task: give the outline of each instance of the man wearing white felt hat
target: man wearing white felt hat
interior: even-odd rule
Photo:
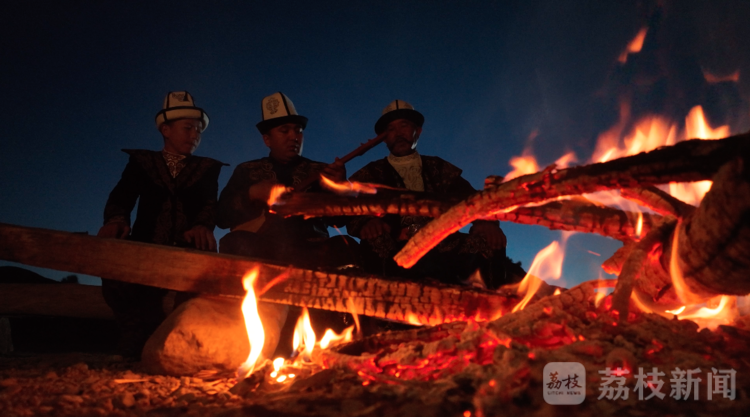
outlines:
[[[480,270],[486,286],[492,288],[522,279],[524,274],[520,266],[508,262],[505,255],[506,239],[497,221],[475,221],[468,235],[461,233],[452,234],[408,271],[394,264],[393,257],[419,229],[432,219],[427,217],[387,215],[382,217],[360,216],[349,221],[347,229],[350,234],[361,238],[365,267],[369,272],[417,279],[428,277],[455,284],[467,279],[476,269]],[[351,176],[352,181],[381,184],[397,188],[404,188],[412,191],[434,193],[459,201],[476,192],[469,182],[461,176],[462,170],[439,157],[420,155],[416,150],[424,122],[424,116],[410,104],[402,100],[394,100],[383,111],[375,126],[376,134],[386,133],[385,142],[390,152],[387,157],[370,163]]]
[[[166,94],[162,108],[156,115],[156,126],[162,136],[164,145],[161,151],[123,149],[131,156],[121,178],[110,194],[104,210],[104,223],[97,236],[182,247],[191,247],[208,251],[216,251],[216,242],[213,235],[215,224],[214,216],[218,190],[218,179],[223,163],[213,159],[192,155],[200,143],[202,134],[208,125],[209,119],[205,111],[195,105],[193,97],[186,91],[177,91]],[[143,345],[148,337],[164,318],[162,302],[167,290],[103,279],[102,291],[105,299],[113,310],[123,333],[119,348],[121,353],[130,356],[138,356]],[[131,229],[131,212],[138,201],[137,215]]]
[[[305,219],[301,216],[283,218],[269,211],[267,203],[271,188],[278,183],[288,187],[297,187],[310,177],[322,175],[337,181],[345,181],[346,175],[343,163],[327,164],[307,159],[301,155],[308,119],[298,113],[290,98],[279,91],[264,98],[261,103],[261,120],[256,126],[270,152],[267,157],[239,164],[220,196],[217,214],[217,226],[231,230],[220,242],[220,252],[229,254],[266,259],[313,269],[320,267],[335,268],[358,263],[358,243],[349,237],[341,236],[330,238],[327,229],[329,220],[320,218]],[[287,307],[272,304],[263,306],[265,314],[264,328],[283,325]],[[273,327],[267,334],[263,354],[268,357],[279,339],[286,341],[286,336],[279,336],[280,328]],[[339,323],[334,323],[331,317],[319,317],[312,322],[325,323],[339,332],[345,327],[339,317]],[[277,306],[276,322],[266,326],[272,306]],[[323,191],[318,183],[308,189],[295,191]],[[279,349],[287,347],[283,342]],[[315,316],[316,312],[311,310],[310,314]]]

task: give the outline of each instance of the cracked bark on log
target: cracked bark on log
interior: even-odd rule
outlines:
[[[506,213],[498,213],[483,219],[506,221],[522,224],[544,226],[554,230],[576,231],[586,233],[595,233],[623,241],[630,240],[635,234],[637,214],[594,204],[582,198],[576,198],[567,200],[555,201],[534,207],[522,207]],[[289,194],[282,204],[272,207],[276,213],[284,216],[301,215],[308,217],[373,215],[378,216],[389,214],[437,217],[449,209],[453,202],[411,193],[402,194],[399,198],[392,194],[366,195],[355,197],[325,194]],[[644,213],[642,234],[647,233],[653,223],[660,217]]]
[[[284,216],[302,215],[306,217],[343,216],[382,216],[386,214],[407,215],[416,215],[428,217],[437,217],[459,201],[452,201],[429,194],[408,192],[398,193],[390,190],[378,189],[378,195],[359,195],[358,197],[319,193],[291,193],[284,195],[272,209],[275,213]]]
[[[686,182],[710,179],[723,164],[739,155],[748,155],[750,151],[750,133],[719,140],[690,140],[649,152],[601,163],[555,171],[543,172],[520,177],[498,186],[478,193],[452,208],[420,230],[394,258],[401,267],[409,268],[447,236],[475,220],[505,211],[515,206],[528,204],[567,195],[575,195],[618,188],[630,188],[674,182]]]
[[[695,211],[695,207],[682,201],[663,191],[653,186],[641,187],[621,190],[621,196],[635,202],[656,212],[663,216],[670,215],[680,218],[686,217],[690,215]]]
[[[238,297],[245,296],[241,277],[256,267],[259,273],[257,288],[263,288],[281,275],[286,275],[286,279],[278,281],[260,296],[260,300],[344,312],[349,312],[347,300],[352,299],[357,314],[409,323],[415,319],[432,324],[479,317],[488,318],[511,309],[521,300],[514,292],[499,293],[459,287],[383,279],[375,276],[354,276],[282,266],[250,258],[113,239],[105,239],[86,235],[0,224],[0,259],[30,265],[183,291]]]
[[[560,230],[599,234],[625,242],[630,241],[636,234],[636,226],[638,214],[608,207],[596,205],[582,198],[575,198],[568,200],[556,201],[534,207],[521,207],[507,213],[500,213],[482,218],[486,220],[498,220],[524,224],[545,226],[553,230]],[[661,217],[644,213],[641,234],[646,234]]]
[[[715,177],[712,188],[706,195],[694,215],[686,219],[679,229],[678,242],[678,264],[692,292],[700,294],[723,294],[742,295],[750,293],[750,171],[745,160],[738,158],[723,166]]]

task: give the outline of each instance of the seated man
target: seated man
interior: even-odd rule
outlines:
[[[218,190],[218,179],[223,163],[213,159],[192,155],[200,143],[202,133],[208,125],[208,116],[202,109],[195,106],[193,98],[187,91],[167,93],[163,107],[156,115],[156,125],[163,138],[164,146],[161,151],[139,150],[123,150],[131,156],[120,180],[110,194],[104,210],[104,225],[98,232],[99,237],[126,239],[142,242],[181,247],[193,247],[208,251],[216,251],[216,242],[213,235],[215,208]],[[162,306],[167,290],[159,288],[102,279],[102,290],[105,300],[112,309],[121,328],[120,353],[129,356],[138,356],[145,342],[166,316]],[[137,215],[131,231],[130,215],[138,200]]]
[[[305,219],[300,216],[284,218],[268,211],[268,199],[273,185],[280,184],[289,187],[298,186],[311,176],[323,175],[335,181],[342,181],[346,179],[345,166],[340,161],[330,165],[308,159],[301,156],[307,118],[298,114],[291,100],[280,91],[262,99],[262,121],[257,124],[264,143],[270,150],[269,156],[239,164],[219,198],[217,217],[217,226],[232,230],[220,240],[220,253],[260,258],[310,269],[316,269],[321,267],[336,268],[357,264],[357,242],[348,237],[340,236],[329,238],[326,221],[320,218]],[[337,331],[342,329],[343,322],[339,316],[334,320],[325,312],[310,311],[314,326],[326,323]],[[296,320],[295,314],[290,314],[289,322],[293,325]],[[316,183],[309,190],[320,190],[320,185]],[[287,314],[284,306],[277,314]],[[282,343],[286,344],[286,335],[282,334]],[[342,323],[329,323],[333,320]],[[321,317],[316,320],[316,313]]]
[[[456,233],[443,241],[409,270],[399,267],[392,258],[418,230],[432,219],[428,217],[387,215],[383,217],[362,216],[351,219],[347,226],[348,233],[361,239],[361,250],[365,269],[369,272],[418,280],[427,277],[447,283],[457,284],[466,280],[479,268],[486,287],[493,289],[507,283],[516,282],[524,277],[521,268],[507,261],[505,253],[506,239],[497,221],[475,221],[468,234]],[[372,162],[351,176],[352,181],[380,184],[415,191],[435,193],[456,199],[464,199],[476,191],[461,175],[462,170],[438,157],[421,155],[415,150],[422,131],[424,117],[409,104],[400,100],[395,100],[386,107],[375,125],[376,134],[386,133],[385,142],[391,153],[386,158]],[[514,273],[506,276],[506,265],[512,268]]]

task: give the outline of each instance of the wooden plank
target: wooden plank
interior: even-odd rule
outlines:
[[[352,276],[276,265],[257,259],[113,239],[106,239],[79,234],[4,224],[0,223],[0,259],[35,266],[176,290],[236,297],[245,296],[241,278],[250,271],[257,268],[258,272],[257,288],[262,288],[283,274],[286,278],[261,295],[260,300],[344,312],[348,312],[351,305],[357,314],[399,321],[435,324],[473,318],[485,319],[508,311],[520,300],[513,294],[503,294],[460,287],[426,284],[385,279],[373,276]]]

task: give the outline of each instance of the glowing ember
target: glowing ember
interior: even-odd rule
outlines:
[[[628,55],[637,53],[641,51],[644,42],[648,31],[648,27],[642,27],[639,31],[634,38],[630,41],[625,49],[618,58],[618,61],[622,64],[627,62]]]
[[[377,190],[374,186],[364,183],[354,182],[348,181],[340,183],[329,179],[321,175],[321,182],[324,187],[338,194],[349,195],[353,195],[355,196],[361,193],[368,194],[376,194]]]
[[[309,314],[307,308],[305,307],[296,325],[293,338],[293,348],[295,352],[300,352],[303,359],[309,361],[311,357],[316,341],[316,336],[311,325]]]
[[[239,378],[245,378],[251,374],[260,355],[264,344],[265,338],[264,330],[259,316],[255,294],[254,287],[255,282],[258,276],[258,269],[256,268],[247,273],[243,279],[243,286],[247,292],[243,301],[241,308],[245,322],[247,334],[250,344],[250,352],[246,361],[240,367],[237,372]]]
[[[284,358],[279,357],[275,359],[272,362],[274,370],[270,375],[275,378],[283,365],[285,361]]]
[[[269,197],[267,201],[268,206],[270,207],[278,203],[282,195],[293,190],[292,189],[283,185],[279,185],[277,184],[272,187]]]

